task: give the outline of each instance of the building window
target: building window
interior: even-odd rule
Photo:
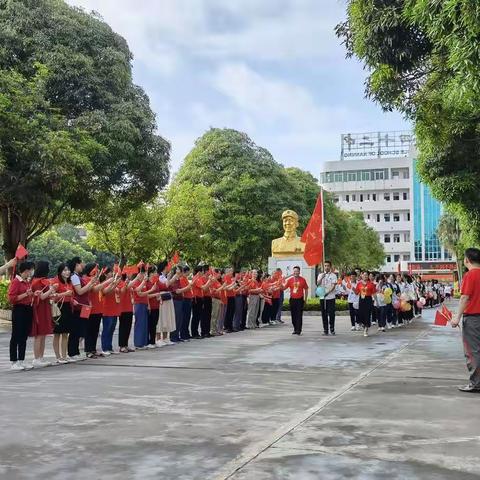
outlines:
[[[334,182],[342,182],[343,180],[343,172],[335,172],[334,175]]]
[[[409,170],[405,170],[403,173],[403,179],[409,179]]]
[[[399,254],[395,254],[394,257],[394,262],[399,262],[400,260],[400,256]]]
[[[367,220],[370,220],[371,219],[371,215],[369,214],[367,214],[366,217]]]
[[[393,237],[393,242],[396,243],[400,243],[400,234],[394,234]]]
[[[384,200],[386,201],[390,201],[390,193],[384,193]]]
[[[408,192],[403,192],[403,200],[408,200]]]
[[[408,232],[404,234],[404,241],[408,243],[410,242],[410,233]]]
[[[381,219],[380,214],[376,214],[376,221],[378,222],[382,221],[380,219],[380,217]]]
[[[383,180],[384,178],[384,171],[380,170],[380,171],[378,170],[376,171],[375,172],[375,180]]]
[[[350,198],[349,194],[346,194],[345,197],[345,201],[348,203],[350,200]]]
[[[390,213],[385,213],[384,216],[384,221],[386,222],[390,222]]]
[[[393,195],[393,199],[394,201],[398,201],[400,199],[400,195],[399,192],[394,192]]]
[[[369,181],[370,179],[370,171],[362,171],[362,181]]]
[[[355,202],[356,200],[356,195],[354,194],[352,194],[352,202]]]
[[[348,172],[347,175],[347,180],[350,181],[356,181],[356,172]]]
[[[377,201],[377,195],[378,194],[374,193],[372,195],[372,201]]]
[[[366,194],[366,200],[369,201],[370,201],[370,194]]]
[[[363,196],[363,194],[360,194],[359,197],[359,201],[362,202],[364,201]]]
[[[339,201],[339,196],[335,196],[334,199],[334,203],[338,203]]]
[[[405,217],[406,221],[410,221],[410,212],[407,212],[405,215]]]
[[[397,170],[392,170],[392,179],[398,179],[399,177],[399,171]]]
[[[400,220],[400,214],[398,213],[393,213],[393,221],[395,222],[399,222]]]
[[[384,234],[384,243],[390,243],[391,239],[391,238],[390,234]]]
[[[391,263],[391,257],[392,256],[388,255],[386,257],[386,263]]]
[[[403,260],[406,261],[410,261],[410,254],[404,254],[403,256]]]

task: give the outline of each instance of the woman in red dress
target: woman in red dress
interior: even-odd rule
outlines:
[[[34,295],[33,304],[33,321],[30,336],[34,337],[34,359],[32,365],[35,368],[48,366],[51,362],[44,360],[45,342],[45,336],[53,334],[52,310],[50,298],[56,294],[56,286],[47,278],[49,270],[49,263],[45,261],[39,261],[36,265],[32,282],[32,290]]]
[[[374,283],[370,280],[367,272],[362,272],[361,278],[357,284],[356,288],[356,292],[359,297],[359,315],[360,323],[362,323],[364,328],[364,336],[367,337],[368,335],[368,331],[371,325],[370,319],[373,308],[373,297],[376,293],[376,287]]]

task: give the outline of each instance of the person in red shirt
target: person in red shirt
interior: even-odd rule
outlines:
[[[12,370],[25,370],[26,367],[24,361],[27,341],[33,319],[33,308],[32,306],[33,294],[29,280],[33,273],[34,266],[33,262],[25,261],[17,264],[17,275],[10,283],[8,291],[8,297],[9,301],[12,306],[12,327],[10,343],[10,358]]]
[[[262,282],[261,287],[262,291],[261,295],[263,302],[263,307],[261,317],[262,321],[260,326],[263,327],[269,325],[270,323],[272,308],[272,288],[271,290],[272,283],[272,279],[269,274],[265,273]]]
[[[355,289],[356,293],[359,297],[359,303],[358,314],[360,323],[363,324],[364,332],[364,336],[368,337],[368,331],[371,325],[371,318],[373,307],[373,297],[376,293],[376,286],[369,278],[368,272],[362,272],[361,277]]]
[[[132,282],[131,286],[133,294],[134,312],[135,323],[134,326],[134,344],[136,349],[146,349],[149,341],[148,320],[148,296],[150,292],[148,291],[146,286],[147,278],[144,265],[139,270],[139,272]]]
[[[223,287],[226,293],[227,299],[227,305],[225,315],[224,323],[225,331],[229,333],[233,331],[233,320],[235,312],[235,294],[234,290],[236,287],[235,279],[233,275],[233,268],[227,268],[224,276],[224,280]]]
[[[158,292],[158,287],[159,275],[157,274],[157,270],[155,266],[150,266],[147,272],[148,275],[145,287],[147,291],[151,291],[152,293],[148,295],[148,304],[149,308],[148,315],[148,344],[147,348],[152,349],[156,348],[157,334],[157,326],[159,321],[160,301],[157,294]]]
[[[262,292],[261,283],[261,276],[256,270],[252,270],[248,288],[249,295],[248,300],[247,320],[247,324],[246,328],[251,329],[257,328],[257,321],[259,313],[261,300],[260,297],[260,293]]]
[[[463,316],[462,329],[462,334],[466,360],[468,370],[470,374],[470,381],[468,385],[459,387],[460,391],[472,393],[480,393],[480,249],[474,248],[470,248],[465,251],[464,260],[464,264],[468,271],[463,278],[461,286],[461,296],[457,313],[455,317],[451,322],[453,328],[458,326]]]
[[[35,267],[34,274],[32,281],[32,290],[34,293],[35,299],[33,303],[33,321],[30,336],[34,337],[34,359],[32,365],[35,368],[48,366],[52,364],[44,359],[45,345],[46,336],[53,333],[52,311],[51,307],[50,300],[56,293],[56,285],[52,284],[48,279],[49,267],[49,262],[45,261],[38,261]]]
[[[287,279],[283,286],[284,291],[287,287],[290,291],[290,298],[289,303],[293,326],[294,330],[292,334],[301,336],[303,324],[303,313],[304,305],[308,297],[308,284],[304,277],[300,277],[300,267],[296,265],[293,269],[293,275]]]
[[[182,305],[182,324],[180,328],[180,335],[181,339],[185,341],[189,341],[191,337],[190,332],[190,322],[192,310],[192,302],[194,296],[192,290],[192,284],[189,280],[188,277],[190,273],[190,266],[184,266],[182,274],[179,279],[179,288],[176,293],[183,296]]]
[[[54,280],[57,287],[56,294],[54,299],[60,311],[60,317],[54,320],[53,336],[53,348],[57,359],[57,363],[61,364],[68,363],[67,358],[67,354],[68,334],[70,330],[72,321],[72,308],[73,288],[70,279],[71,273],[69,268],[65,263],[61,263],[57,270],[57,275]]]
[[[210,332],[211,336],[218,336],[218,328],[219,320],[221,312],[221,289],[222,285],[220,282],[221,277],[221,273],[219,269],[214,269],[213,280],[210,286],[210,290],[212,298],[212,306],[211,321]]]
[[[131,281],[131,277],[126,274],[122,274],[122,280],[119,282],[118,286],[120,297],[120,307],[119,330],[119,337],[118,339],[120,352],[127,353],[136,350],[133,348],[129,347],[129,338],[130,336],[133,318],[133,309]]]
[[[200,339],[201,337],[199,333],[199,326],[200,326],[203,314],[203,288],[207,281],[204,274],[202,266],[198,266],[194,268],[194,275],[192,281],[192,288],[193,298],[192,309],[191,332],[191,337],[195,339]]]
[[[105,285],[101,290],[102,312],[102,329],[101,340],[102,352],[105,354],[113,354],[117,353],[113,347],[113,336],[116,326],[118,317],[121,313],[120,300],[120,293],[118,287],[121,278],[120,274],[115,274],[111,268],[107,268],[105,272]],[[106,284],[109,279],[110,283]]]

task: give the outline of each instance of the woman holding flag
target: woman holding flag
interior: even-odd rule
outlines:
[[[120,298],[119,338],[118,336],[119,348],[120,353],[126,353],[134,351],[136,350],[133,348],[129,347],[129,339],[131,331],[133,319],[133,313],[132,292],[131,283],[132,275],[136,275],[136,267],[124,267],[122,271],[122,276],[118,286]]]
[[[113,347],[113,336],[116,326],[118,317],[121,313],[120,300],[120,294],[118,286],[121,280],[119,265],[115,264],[113,270],[109,269],[105,272],[106,281],[111,281],[101,289],[103,313],[101,341],[103,354],[112,354],[116,353]]]

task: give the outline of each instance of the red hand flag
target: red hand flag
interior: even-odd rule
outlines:
[[[98,271],[98,265],[96,264],[95,266],[90,272],[88,276],[91,277],[95,277],[93,276],[97,275]]]
[[[301,240],[305,245],[304,259],[309,266],[320,264],[323,260],[324,250],[324,229],[323,206],[323,190],[320,191],[313,213],[305,230],[302,235]]]
[[[439,310],[438,309],[435,315],[434,325],[441,326],[446,326],[448,322],[448,318]]]
[[[172,259],[172,263],[175,265],[179,264],[180,258],[178,251],[175,251],[175,252]]]
[[[441,312],[443,316],[444,316],[449,320],[447,321],[451,321],[453,317],[453,313],[444,305],[446,304],[442,304]]]
[[[16,257],[19,261],[20,260],[24,258],[27,257],[28,253],[27,249],[20,243],[19,242],[17,249],[16,248],[15,259]]]
[[[121,274],[121,270],[119,264],[117,263],[115,263],[113,267],[113,271],[115,275],[117,275]]]

